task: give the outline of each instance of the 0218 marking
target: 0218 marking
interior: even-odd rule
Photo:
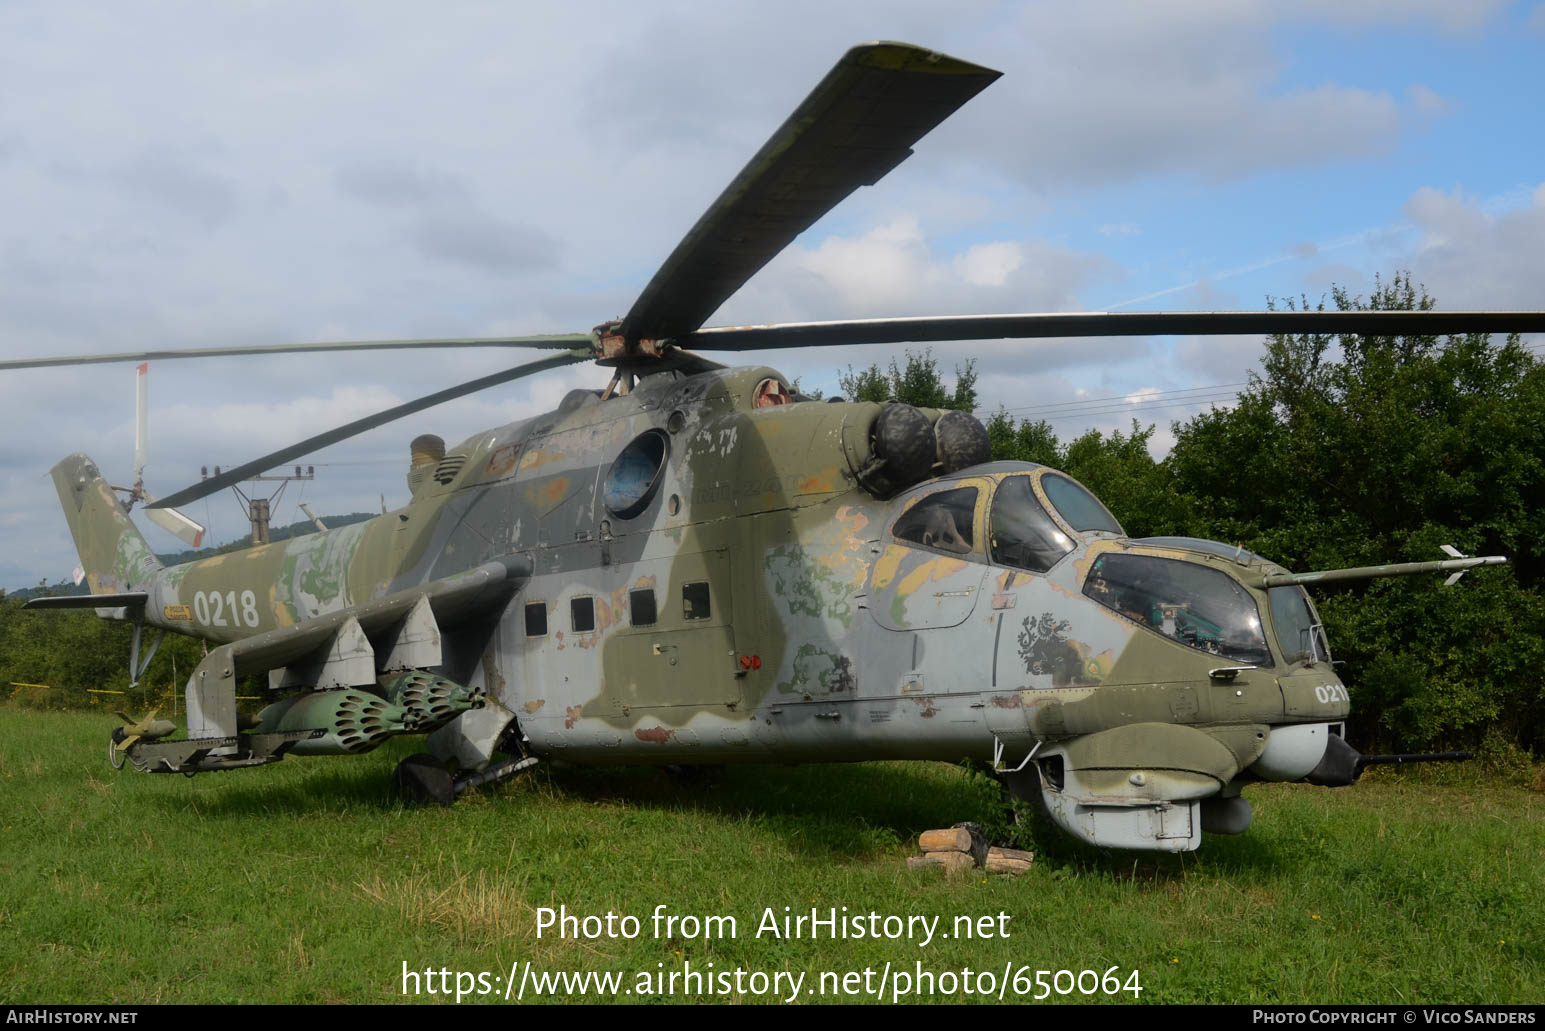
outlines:
[[[1314,690],[1317,700],[1322,704],[1328,704],[1338,701],[1350,703],[1349,695],[1345,687],[1339,684],[1318,685]]]
[[[237,593],[233,589],[223,595],[217,591],[195,593],[193,600],[194,615],[198,622],[206,626],[218,627],[235,626],[257,627],[259,622],[255,593],[251,589],[241,592],[238,605]],[[230,623],[226,615],[228,605]]]

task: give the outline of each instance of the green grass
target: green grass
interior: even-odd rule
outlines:
[[[416,745],[402,740],[363,758],[291,759],[267,768],[191,778],[111,772],[104,760],[110,717],[0,707],[0,817],[5,863],[0,892],[0,999],[14,1003],[398,1002],[402,967],[504,972],[514,959],[550,970],[612,970],[653,972],[681,965],[805,972],[808,988],[819,972],[923,966],[931,970],[1096,969],[1140,970],[1141,1002],[1545,1002],[1545,796],[1520,784],[1460,772],[1374,773],[1350,790],[1274,784],[1250,789],[1256,824],[1241,838],[1208,837],[1200,852],[1179,857],[1063,850],[1022,877],[954,880],[905,869],[919,830],[993,816],[994,801],[982,782],[941,763],[731,769],[718,783],[685,787],[658,769],[544,770],[444,809],[405,809],[386,795],[390,768]],[[852,912],[953,917],[1010,914],[1008,939],[908,941],[756,939],[762,909],[847,907]],[[635,914],[645,923],[638,940],[536,938],[536,908],[563,904],[575,914]],[[735,915],[741,932],[736,940],[655,940],[647,917],[662,902],[674,915]]]

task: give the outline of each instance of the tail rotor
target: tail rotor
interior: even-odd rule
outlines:
[[[136,388],[136,423],[133,488],[122,488],[129,496],[129,503],[143,502],[145,514],[151,522],[171,533],[192,548],[201,547],[205,531],[203,526],[174,509],[152,507],[157,498],[144,487],[144,473],[148,457],[148,363],[142,363],[137,367]]]

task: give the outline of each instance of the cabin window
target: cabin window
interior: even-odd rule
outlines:
[[[663,431],[656,429],[643,433],[628,444],[612,463],[603,485],[603,501],[607,510],[619,518],[630,519],[642,514],[648,507],[660,484],[669,446],[669,439]]]
[[[711,617],[710,594],[709,585],[706,581],[683,584],[683,615],[685,620],[707,620]]]
[[[1298,586],[1270,587],[1268,594],[1271,616],[1277,639],[1286,661],[1290,663],[1330,661],[1330,653],[1319,621],[1303,588]]]
[[[990,511],[989,536],[990,560],[995,564],[1041,573],[1047,571],[1074,548],[1073,542],[1054,521],[1033,494],[1029,476],[1012,476],[1004,479],[997,488]]]
[[[595,618],[594,599],[591,595],[571,599],[571,616],[572,628],[575,633],[593,632],[595,628]]]
[[[547,619],[547,607],[545,602],[530,602],[525,605],[525,618],[526,636],[531,637],[539,637],[546,636],[548,632]]]
[[[629,594],[629,602],[632,626],[651,626],[657,622],[657,612],[655,594],[652,588],[631,590]]]
[[[974,544],[974,513],[978,491],[976,487],[964,487],[939,492],[926,496],[901,515],[893,526],[892,533],[897,539],[956,554],[965,554],[972,551]]]

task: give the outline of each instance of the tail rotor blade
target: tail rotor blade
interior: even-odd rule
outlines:
[[[145,504],[145,514],[156,525],[166,530],[183,541],[190,547],[196,549],[201,547],[205,532],[205,527],[174,509],[152,507],[156,500],[149,492],[142,491],[142,497]]]
[[[134,466],[134,482],[136,486],[142,485],[148,453],[148,363],[142,363],[137,366],[136,381],[136,420]]]

